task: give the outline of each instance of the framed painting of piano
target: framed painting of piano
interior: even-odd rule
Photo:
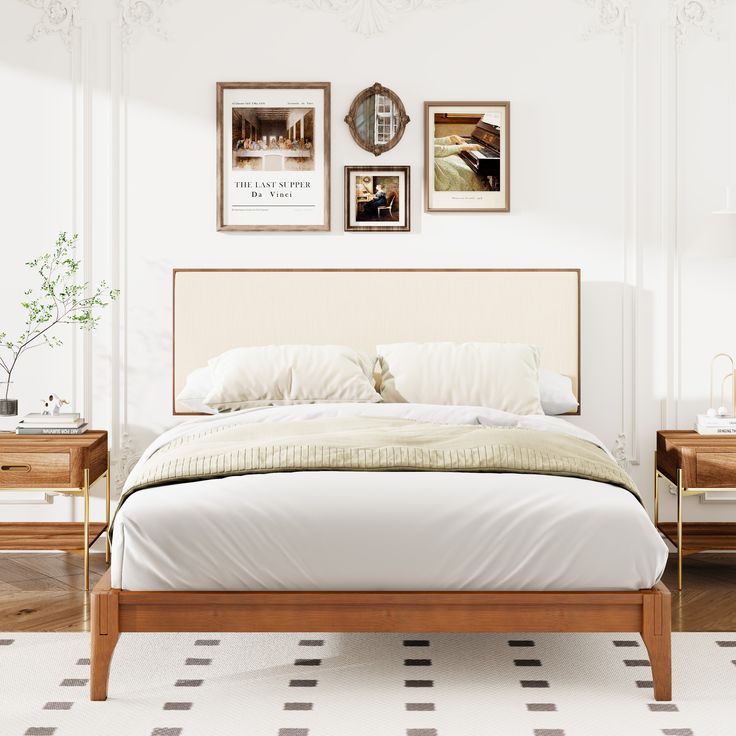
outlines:
[[[508,212],[510,208],[510,161],[509,138],[510,102],[443,102],[431,101],[425,103],[425,212]]]

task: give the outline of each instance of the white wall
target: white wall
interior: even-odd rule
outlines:
[[[43,13],[14,0],[4,0],[0,50],[0,77],[5,113],[0,121],[3,175],[4,272],[12,277],[0,293],[0,327],[6,324],[25,282],[23,262],[51,243],[58,229],[78,230],[83,237],[88,277],[112,279],[125,294],[90,343],[80,339],[53,355],[40,350],[23,368],[16,390],[26,412],[48,387],[71,396],[96,426],[110,427],[118,480],[154,434],[171,424],[171,269],[175,267],[376,267],[580,267],[583,272],[583,416],[575,420],[604,438],[650,496],[654,432],[658,427],[689,426],[706,399],[710,354],[736,348],[725,317],[736,304],[733,289],[736,217],[715,223],[709,212],[719,207],[729,168],[722,161],[729,144],[728,102],[729,13],[709,15],[724,38],[718,40],[691,23],[673,23],[682,0],[632,0],[626,25],[599,13],[628,6],[626,0],[465,0],[394,17],[383,33],[366,38],[329,12],[293,9],[287,0],[180,0],[172,4],[144,3],[153,13],[135,23],[129,0],[84,0],[68,50],[57,33],[27,42],[28,31]],[[215,232],[215,82],[243,80],[332,82],[332,232],[317,234],[235,234]],[[511,101],[511,214],[424,214],[422,204],[422,102],[429,99],[507,99]],[[401,143],[379,162],[411,165],[414,189],[411,235],[345,234],[342,230],[342,165],[376,162],[373,156],[356,147],[342,119],[355,93],[377,80],[399,93],[412,120]],[[704,288],[721,308],[717,312],[702,296]],[[708,511],[694,501],[691,518]],[[67,515],[67,507],[55,506],[46,513]],[[155,33],[158,20],[167,37]]]

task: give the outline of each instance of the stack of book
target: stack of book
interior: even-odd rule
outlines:
[[[709,416],[705,414],[698,414],[695,428],[696,432],[702,435],[728,435],[732,434],[736,435],[736,417],[730,416]]]
[[[62,413],[53,415],[38,413],[30,413],[19,422],[16,428],[16,434],[23,435],[76,435],[83,434],[87,429],[87,422],[77,413]]]

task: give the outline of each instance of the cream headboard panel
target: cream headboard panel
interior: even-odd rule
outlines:
[[[173,409],[175,414],[190,413],[174,399],[183,386],[189,372],[206,364],[208,359],[232,347],[274,344],[345,344],[372,354],[377,343],[416,341],[470,341],[525,342],[543,347],[542,365],[571,377],[578,400],[580,380],[580,273],[578,269],[538,270],[249,270],[183,269],[174,271],[173,380]]]

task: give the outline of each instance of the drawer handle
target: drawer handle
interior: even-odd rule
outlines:
[[[0,472],[23,472],[27,473],[31,471],[31,464],[21,464],[19,465],[0,465]]]

